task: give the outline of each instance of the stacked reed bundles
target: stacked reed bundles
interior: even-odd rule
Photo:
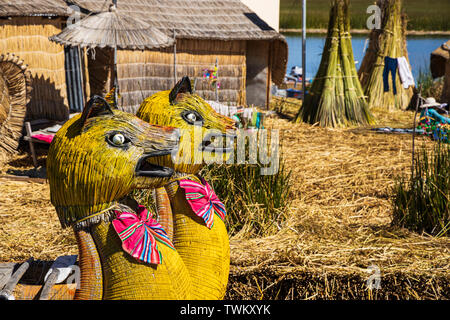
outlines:
[[[377,4],[381,9],[382,14],[381,29],[373,29],[370,34],[369,38],[370,40],[369,45],[358,72],[361,83],[365,94],[368,98],[369,107],[381,107],[389,110],[396,109],[406,109],[410,102],[413,92],[413,88],[404,89],[401,83],[400,78],[397,73],[396,80],[397,95],[392,92],[393,85],[391,76],[389,76],[389,85],[390,91],[384,92],[383,78],[384,62],[385,57],[397,58],[403,56],[409,61],[406,43],[406,17],[402,12],[402,0],[378,0]]]
[[[26,115],[27,105],[30,100],[31,91],[31,82],[30,73],[20,58],[13,54],[2,54],[0,57],[0,136],[0,158],[5,159],[7,155],[15,152],[19,144],[19,140],[22,134],[23,123]]]
[[[342,126],[347,126],[353,124],[369,124],[373,123],[373,119],[369,111],[357,74],[353,54],[351,42],[350,29],[349,6],[348,0],[333,0],[330,12],[330,19],[326,41],[320,66],[311,88],[309,92],[306,96],[302,108],[299,110],[296,121],[302,120],[311,124],[318,123],[322,126],[329,126],[333,127]]]
[[[55,19],[49,19],[42,17],[14,17],[10,20],[4,19],[0,20],[0,52],[5,53],[13,53],[21,57],[28,66],[31,73],[33,91],[32,92],[31,99],[27,112],[27,119],[40,119],[45,118],[55,120],[63,120],[67,119],[69,111],[68,106],[64,62],[64,47],[49,41],[48,37],[61,31],[63,20],[59,18]]]
[[[219,65],[219,100],[226,103],[239,104],[245,104],[246,58],[246,41],[192,40],[182,40],[177,40],[177,80],[187,75],[192,79],[197,78],[195,92],[206,100],[215,100],[215,89],[207,79],[203,78],[204,69],[213,69],[217,58]],[[167,49],[138,51],[124,50],[118,50],[118,74],[121,99],[121,107],[124,111],[135,113],[144,99],[159,91],[170,90],[174,85],[173,73],[174,69],[174,55],[172,47]]]

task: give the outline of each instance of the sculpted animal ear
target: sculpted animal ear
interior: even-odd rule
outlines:
[[[184,76],[174,87],[171,91],[169,95],[169,98],[170,104],[176,104],[178,101],[182,96],[182,94],[190,93],[190,94],[194,93],[192,91],[191,82],[189,78],[190,77]]]
[[[83,110],[81,118],[81,120],[83,124],[90,118],[98,116],[103,115],[111,114],[112,116],[114,114],[108,102],[103,98],[97,95],[95,95],[91,97],[91,98],[87,103]]]

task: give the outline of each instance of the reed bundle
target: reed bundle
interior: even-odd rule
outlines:
[[[329,126],[333,127],[342,126],[346,126],[352,124],[369,124],[373,123],[373,119],[370,113],[357,75],[351,43],[350,28],[349,0],[333,0],[330,15],[327,37],[319,69],[309,92],[305,98],[303,106],[299,112],[296,121],[302,120],[309,123],[318,123],[322,126]]]
[[[402,86],[399,75],[396,76],[396,84],[397,94],[394,95],[392,88],[393,86],[392,79],[389,75],[389,85],[390,91],[384,92],[383,78],[384,62],[385,57],[397,58],[403,56],[408,60],[408,54],[406,44],[406,28],[407,22],[406,17],[402,12],[402,0],[378,0],[377,4],[381,9],[382,16],[381,25],[381,29],[373,29],[370,34],[369,39],[369,45],[358,72],[361,83],[365,94],[368,98],[369,107],[381,107],[389,110],[396,109],[404,109],[408,107],[413,93],[413,87],[406,89]]]

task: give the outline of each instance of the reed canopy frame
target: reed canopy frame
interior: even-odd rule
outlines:
[[[107,12],[102,12],[87,16],[73,24],[68,25],[62,32],[49,38],[49,40],[56,42],[65,46],[78,46],[82,48],[112,48],[114,52],[114,65],[112,78],[114,83],[114,95],[115,105],[118,104],[117,96],[119,92],[119,85],[117,77],[117,52],[118,48],[122,49],[139,50],[161,48],[173,46],[175,40],[170,38],[160,31],[141,20],[123,13],[118,10],[116,1],[114,1]]]

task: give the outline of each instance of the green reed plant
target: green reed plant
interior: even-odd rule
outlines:
[[[417,232],[426,232],[432,235],[441,236],[450,236],[450,148],[449,144],[437,143],[429,153],[424,147],[416,155],[413,168],[413,173],[409,179],[402,176],[397,178],[396,184],[393,189],[393,224],[399,226],[404,227]]]
[[[291,173],[280,158],[280,166],[278,172],[272,175],[261,175],[260,170],[262,166],[260,163],[254,164],[223,164],[219,165],[215,164],[205,167],[201,173],[211,185],[215,191],[217,195],[225,205],[227,212],[226,224],[230,234],[235,234],[241,231],[246,236],[255,235],[264,236],[276,233],[281,227],[286,218],[286,212],[290,204]]]

